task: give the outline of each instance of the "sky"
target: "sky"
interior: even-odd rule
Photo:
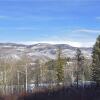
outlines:
[[[96,39],[100,33],[100,0],[0,0],[0,42],[12,42],[28,44],[39,43],[43,43],[62,44],[69,44],[73,46],[80,47],[89,47],[94,45]]]

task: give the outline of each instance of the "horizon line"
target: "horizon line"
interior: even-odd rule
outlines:
[[[17,44],[28,45],[41,44],[52,44],[50,45],[62,44],[69,45],[73,47],[79,47],[77,48],[81,47],[79,48],[84,47],[86,48],[93,47],[94,43],[95,42],[91,42],[83,43],[79,42],[65,41],[6,41],[4,42],[0,42],[1,43],[13,43]]]

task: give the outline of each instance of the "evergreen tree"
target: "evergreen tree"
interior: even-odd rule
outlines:
[[[52,75],[51,71],[52,73],[54,71],[55,61],[53,60],[51,60],[46,63],[48,72],[48,82],[50,83],[52,80],[54,76],[52,77],[51,73]]]
[[[96,83],[100,83],[100,35],[99,35],[93,48],[93,54],[92,59],[93,57],[92,66],[92,80],[98,82]]]
[[[56,64],[56,71],[57,81],[58,85],[60,82],[64,82],[64,69],[65,61],[64,63],[65,60],[61,57],[62,55],[61,56],[62,52],[60,47],[58,50],[58,52]]]
[[[83,69],[84,65],[83,67],[84,62],[84,58],[83,54],[82,54],[80,49],[77,49],[76,54],[76,58],[77,66],[76,71],[76,75],[77,87],[78,89],[78,87],[80,76],[85,76],[83,75],[84,73],[84,69],[83,71],[84,67]]]

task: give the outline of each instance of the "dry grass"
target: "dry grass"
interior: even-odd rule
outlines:
[[[0,100],[100,100],[100,88],[94,88],[96,87],[92,88],[83,88],[85,89],[81,88],[77,88],[79,89],[73,87],[69,87],[65,88],[67,87],[61,87],[63,88],[48,89],[36,89],[32,92],[34,93],[29,94],[31,93],[22,93],[18,95],[13,95],[5,96],[2,98],[0,98]]]

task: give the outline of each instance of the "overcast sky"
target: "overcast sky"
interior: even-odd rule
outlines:
[[[34,43],[42,42],[64,44],[69,44],[73,46],[79,46],[77,47],[83,46],[87,47],[93,45],[97,37],[100,33],[100,0],[0,0],[0,42],[16,42],[29,44]]]

